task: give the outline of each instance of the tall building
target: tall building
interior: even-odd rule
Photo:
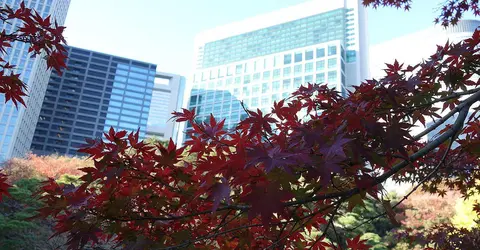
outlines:
[[[178,141],[179,128],[179,124],[170,120],[173,111],[178,111],[182,107],[185,90],[185,77],[178,75],[161,72],[156,72],[151,104],[147,127],[147,136],[151,136],[156,137],[162,140],[169,140],[171,137],[173,141]]]
[[[242,100],[248,108],[269,111],[274,102],[286,97],[303,84],[309,82],[325,83],[343,93],[366,78],[368,73],[368,55],[366,18],[366,11],[359,0],[337,0],[327,1],[315,0],[210,30],[197,36],[195,43],[195,66],[194,74],[188,85],[189,98],[184,105],[191,109],[196,108],[200,121],[208,119],[211,112],[218,118],[226,118],[225,127],[232,128],[246,116],[238,100]]]
[[[27,84],[28,88],[28,97],[24,98],[26,103],[27,109],[20,105],[18,109],[11,102],[5,103],[4,95],[0,95],[0,161],[13,157],[23,156],[29,150],[45,93],[51,70],[47,70],[47,65],[42,55],[38,55],[32,58],[28,52],[28,46],[20,42],[14,42],[11,48],[7,48],[7,53],[1,57],[17,67],[15,72],[21,74],[21,80]],[[70,1],[71,0],[24,0],[25,6],[34,9],[44,18],[49,15],[60,25],[64,24]],[[1,22],[1,29],[9,33],[14,31],[21,22],[15,19],[12,23]],[[22,1],[18,0],[0,0],[1,6],[7,5],[15,9],[19,7]]]
[[[61,77],[52,72],[48,85],[31,146],[33,153],[44,155],[54,153],[74,155],[80,145],[85,144],[85,138],[99,138],[112,126],[117,129],[123,129],[129,131],[140,129],[140,137],[145,138],[148,118],[152,101],[152,95],[156,70],[156,65],[73,47],[67,47],[68,52],[67,69]]]

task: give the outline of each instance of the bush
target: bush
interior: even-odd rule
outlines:
[[[413,230],[413,232],[423,232],[427,231],[435,225],[449,222],[455,213],[455,201],[460,196],[458,192],[454,191],[448,191],[444,197],[440,197],[439,195],[417,191],[411,195],[408,199],[404,201],[404,212],[400,221],[402,226]]]
[[[6,197],[4,202],[0,203],[0,249],[4,250],[25,249],[55,249],[66,243],[64,237],[55,237],[50,240],[49,239],[53,233],[51,220],[26,220],[38,213],[35,211],[43,205],[33,194],[38,190],[40,183],[39,179],[24,179],[16,182],[13,187],[9,190],[11,194],[11,198]]]
[[[474,195],[465,200],[466,199],[458,199],[455,205],[455,216],[451,219],[451,223],[457,228],[464,228],[469,230],[475,227],[479,227],[477,222],[479,218],[478,213],[473,210],[474,204],[480,202],[480,194],[474,194]]]

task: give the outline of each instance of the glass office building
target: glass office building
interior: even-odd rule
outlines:
[[[78,147],[85,143],[85,138],[99,138],[112,127],[129,131],[140,129],[140,138],[145,137],[148,118],[151,102],[156,69],[156,65],[73,47],[68,47],[67,69],[62,76],[58,76],[55,72],[51,75],[33,139],[31,148],[34,153],[44,155],[54,153],[75,155]]]
[[[259,109],[269,112],[274,102],[287,97],[304,83],[325,83],[346,95],[353,85],[357,85],[368,76],[368,48],[366,34],[366,11],[359,0],[339,0],[325,1],[316,0],[210,30],[197,36],[195,44],[195,72],[188,85],[189,97],[185,104],[189,109],[196,108],[200,121],[207,119],[212,112],[217,118],[226,118],[225,126],[232,128],[247,115],[242,108],[239,100],[243,101],[249,109]],[[187,125],[187,130],[192,128]]]
[[[28,51],[28,45],[20,42],[15,42],[11,47],[6,49],[6,54],[1,56],[7,61],[16,66],[15,73],[20,74],[20,79],[26,83],[28,87],[28,97],[24,98],[27,108],[20,105],[18,109],[10,102],[5,103],[4,95],[0,95],[0,162],[13,157],[23,156],[29,150],[38,118],[51,70],[47,70],[46,61],[41,54],[32,58]],[[24,0],[26,7],[34,9],[44,18],[49,15],[60,25],[64,24],[70,1],[71,0]],[[4,22],[1,23],[1,29],[8,33],[13,32],[20,23],[19,19],[8,23]],[[20,6],[21,0],[0,0],[0,4],[3,6],[7,5],[15,9]]]

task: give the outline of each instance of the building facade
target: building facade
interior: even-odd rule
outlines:
[[[183,104],[190,109],[196,108],[200,121],[208,119],[211,113],[217,117],[226,119],[225,126],[232,129],[241,120],[246,117],[239,100],[243,101],[248,108],[269,111],[273,103],[288,96],[303,84],[310,82],[325,83],[341,92],[344,96],[352,86],[357,85],[368,76],[368,49],[366,33],[366,11],[359,0],[345,0],[325,1],[316,0],[206,31],[197,37],[195,43],[195,66],[194,74],[188,85],[189,99]]]
[[[4,95],[0,95],[0,162],[13,157],[19,157],[24,155],[30,148],[35,128],[39,115],[41,106],[45,93],[51,70],[47,70],[47,65],[42,54],[32,58],[29,53],[27,44],[16,42],[11,47],[6,49],[7,54],[2,57],[17,67],[14,72],[20,74],[20,78],[28,87],[27,94],[29,96],[24,98],[27,108],[20,106],[17,109],[12,102],[5,103]],[[44,18],[49,15],[60,25],[64,24],[70,1],[71,0],[24,0],[25,6],[34,9]],[[17,19],[11,23],[2,22],[1,27],[8,33],[13,32],[20,23]],[[0,0],[2,6],[8,5],[14,9],[19,7],[22,1],[18,0]]]
[[[173,141],[178,141],[179,127],[180,124],[170,120],[173,111],[177,111],[181,109],[185,92],[185,77],[173,74],[161,72],[156,72],[150,110],[147,126],[147,137],[156,137],[162,140],[169,140],[171,137]]]
[[[140,129],[140,137],[145,138],[147,127],[147,122],[150,110],[156,69],[156,65],[73,47],[67,47],[68,53],[67,68],[61,77],[55,73],[51,74],[32,142],[31,149],[33,153],[44,155],[53,153],[75,155],[79,146],[85,143],[85,138],[100,138],[110,127],[132,131]]]

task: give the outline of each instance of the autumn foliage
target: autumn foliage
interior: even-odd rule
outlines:
[[[3,172],[8,175],[8,179],[9,183],[14,183],[22,179],[36,178],[41,179],[50,178],[57,179],[64,175],[79,176],[82,172],[78,169],[93,166],[93,162],[88,159],[80,157],[73,157],[58,155],[41,156],[33,154],[29,154],[23,158],[13,158],[7,161],[3,165]]]
[[[480,29],[463,42],[440,44],[428,59],[416,65],[404,65],[397,61],[387,64],[384,79],[364,81],[345,97],[323,84],[305,84],[288,98],[275,103],[270,113],[247,110],[249,117],[232,130],[224,129],[224,121],[211,116],[208,122],[197,122],[195,110],[184,110],[172,113],[176,122],[189,122],[194,127],[184,148],[170,142],[166,147],[160,143],[154,145],[139,141],[139,132],[115,131],[112,127],[104,139],[90,140],[80,152],[88,154],[94,161],[93,167],[82,168],[81,185],[61,184],[51,178],[42,187],[44,207],[39,210],[39,217],[53,217],[57,234],[67,234],[69,249],[80,249],[87,244],[112,241],[124,249],[331,249],[369,249],[368,244],[358,236],[343,241],[326,238],[326,232],[333,230],[336,235],[335,219],[341,211],[351,210],[367,199],[374,199],[384,206],[386,215],[395,223],[394,205],[386,200],[382,184],[389,179],[402,183],[415,183],[412,193],[421,186],[426,191],[443,196],[447,194],[445,188],[458,190],[460,195],[467,197],[479,189],[480,125],[478,104],[480,100],[479,61]],[[418,239],[423,244],[447,249],[476,246],[479,239],[475,230],[466,232],[443,225],[419,237],[406,234],[405,238]],[[449,2],[439,16],[443,24],[455,23],[464,11],[473,10],[476,15],[477,1],[458,0]],[[411,0],[365,0],[364,4],[372,6],[394,6],[409,9]],[[446,126],[434,139],[423,141],[421,137],[441,126]],[[423,131],[413,136],[412,128],[423,125]],[[311,232],[323,227],[323,232],[312,237]],[[185,156],[193,157],[194,161],[184,161]],[[453,124],[444,124],[453,117]],[[304,110],[308,116],[299,116]],[[426,120],[435,121],[427,126]],[[409,192],[399,203],[409,197]]]

